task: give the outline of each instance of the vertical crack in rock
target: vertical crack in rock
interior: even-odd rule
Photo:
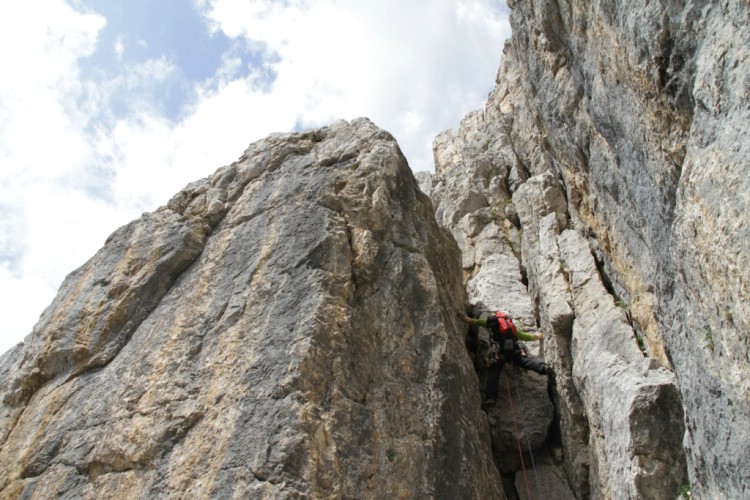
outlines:
[[[543,355],[557,371],[555,401],[560,420],[566,482],[577,497],[673,498],[685,488],[700,497],[744,496],[749,472],[740,465],[750,459],[747,432],[750,416],[748,397],[748,288],[747,174],[748,142],[742,126],[750,114],[746,77],[750,42],[746,2],[730,2],[719,7],[700,2],[685,5],[659,1],[641,4],[536,1],[510,3],[513,35],[505,47],[498,77],[484,109],[467,114],[457,132],[445,131],[434,140],[435,175],[419,175],[421,188],[432,197],[438,221],[450,230],[460,246],[469,299],[485,309],[505,308],[532,327],[536,317],[545,333]],[[518,269],[526,269],[530,307],[519,284]],[[658,434],[649,451],[640,447]]]
[[[0,497],[263,497],[504,498],[525,489],[516,442],[521,438],[532,450],[538,482],[545,498],[674,498],[687,488],[698,498],[747,497],[750,417],[749,297],[748,157],[750,35],[747,2],[596,2],[510,1],[512,33],[486,107],[468,114],[457,129],[440,133],[434,141],[435,174],[418,173],[420,191],[392,137],[363,119],[297,134],[276,134],[250,145],[237,162],[182,190],[164,207],[117,231],[91,261],[68,277],[26,344],[0,357]],[[519,383],[525,425],[516,433],[506,400],[485,415],[478,410],[483,370],[476,374],[461,339],[462,327],[452,313],[469,299],[477,312],[509,311],[522,328],[544,331],[544,342],[528,346],[530,355],[542,357],[558,374],[551,389],[543,377],[506,368],[503,378]],[[480,328],[476,339],[479,362],[487,332]]]

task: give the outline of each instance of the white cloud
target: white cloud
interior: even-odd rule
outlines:
[[[54,289],[50,290],[48,285],[37,273],[30,276],[20,276],[14,272],[10,271],[7,264],[0,263],[0,300],[3,304],[2,310],[3,314],[2,325],[3,330],[0,334],[0,355],[23,340],[24,335],[31,332],[30,323],[34,322],[54,297]]]
[[[115,42],[113,49],[116,55],[117,60],[120,61],[122,60],[122,57],[125,51],[125,46],[121,36],[118,36]]]
[[[243,2],[236,0],[214,0],[209,14],[216,26],[232,36],[244,36],[265,41],[269,53],[277,54],[279,60],[271,65],[278,75],[271,92],[299,97],[288,102],[306,125],[319,125],[336,118],[352,118],[365,114],[395,135],[415,170],[432,169],[431,148],[424,148],[425,134],[437,134],[436,126],[455,126],[466,112],[482,105],[492,86],[504,36],[501,20],[486,1],[413,1],[387,0],[379,2],[339,1],[322,1],[304,3],[306,11],[296,3]],[[444,116],[451,116],[455,121],[447,124]]]
[[[82,81],[78,67],[79,59],[93,53],[105,18],[75,11],[62,0],[40,0],[36,2],[14,2],[0,8],[0,64],[5,69],[0,84],[0,229],[7,233],[0,240],[0,354],[28,333],[41,312],[50,302],[63,277],[94,254],[113,230],[144,212],[166,203],[181,187],[238,158],[249,143],[276,131],[288,131],[298,124],[315,127],[336,119],[366,116],[395,135],[414,169],[432,169],[431,141],[444,128],[457,127],[463,114],[482,105],[492,85],[508,27],[491,0],[385,0],[374,2],[355,0],[199,0],[213,28],[264,54],[264,64],[240,79],[242,59],[225,53],[223,65],[210,81],[195,83],[194,103],[185,103],[181,121],[170,121],[160,113],[159,84],[179,77],[173,62],[163,57],[144,62],[107,81]],[[113,57],[119,58],[129,49],[122,40],[111,47]],[[110,106],[116,100],[127,103],[128,114],[116,114]]]
[[[65,248],[65,236],[60,242],[50,237],[58,228],[67,226],[67,220],[55,220],[67,212],[67,199],[60,205],[48,205],[48,194],[73,183],[82,163],[90,156],[90,145],[80,131],[80,113],[76,110],[74,101],[80,87],[76,65],[77,58],[90,54],[94,50],[97,32],[106,22],[99,16],[77,14],[61,0],[48,2],[42,7],[36,2],[13,2],[3,7],[0,16],[0,66],[4,69],[0,84],[0,184],[0,214],[6,234],[0,248],[0,352],[10,347],[31,331],[31,326],[52,297],[63,276],[81,262],[92,250],[84,247],[72,251],[73,258]]]

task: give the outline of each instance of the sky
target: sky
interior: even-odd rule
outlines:
[[[64,277],[91,258],[115,229],[163,205],[186,185],[238,159],[248,145],[272,133],[298,131],[364,116],[394,135],[414,171],[433,171],[432,140],[442,129],[456,129],[465,113],[482,107],[492,89],[505,39],[509,37],[508,10],[503,0],[39,0],[2,3],[0,18],[0,354],[28,336],[45,307],[52,302]]]

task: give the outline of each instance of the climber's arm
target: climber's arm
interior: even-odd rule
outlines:
[[[465,314],[461,314],[460,316],[463,322],[471,326],[485,326],[487,325],[487,321],[486,319],[476,318],[471,318]]]
[[[517,327],[516,327],[518,339],[522,341],[537,341],[542,340],[544,334],[540,332],[532,334],[524,331]]]

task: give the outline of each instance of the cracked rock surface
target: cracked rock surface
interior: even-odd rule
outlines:
[[[162,208],[116,231],[90,261],[70,275],[26,342],[1,358],[0,489],[1,498],[322,498],[503,498],[499,476],[492,462],[487,425],[482,425],[475,374],[463,347],[462,328],[454,313],[464,302],[459,250],[449,235],[436,224],[430,201],[420,190],[393,138],[363,118],[304,133],[275,135],[251,145],[237,162],[187,187]]]
[[[563,463],[544,463],[553,469],[559,465],[577,498],[674,498],[686,487],[697,498],[747,498],[750,481],[750,296],[750,175],[750,143],[747,125],[750,121],[750,4],[743,0],[678,2],[669,0],[600,1],[510,0],[512,36],[506,43],[495,86],[484,108],[466,115],[457,131],[441,132],[434,142],[435,175],[419,174],[420,184],[433,200],[438,221],[452,232],[461,249],[468,299],[482,309],[507,309],[526,326],[544,329],[543,356],[558,372],[555,396]]]

